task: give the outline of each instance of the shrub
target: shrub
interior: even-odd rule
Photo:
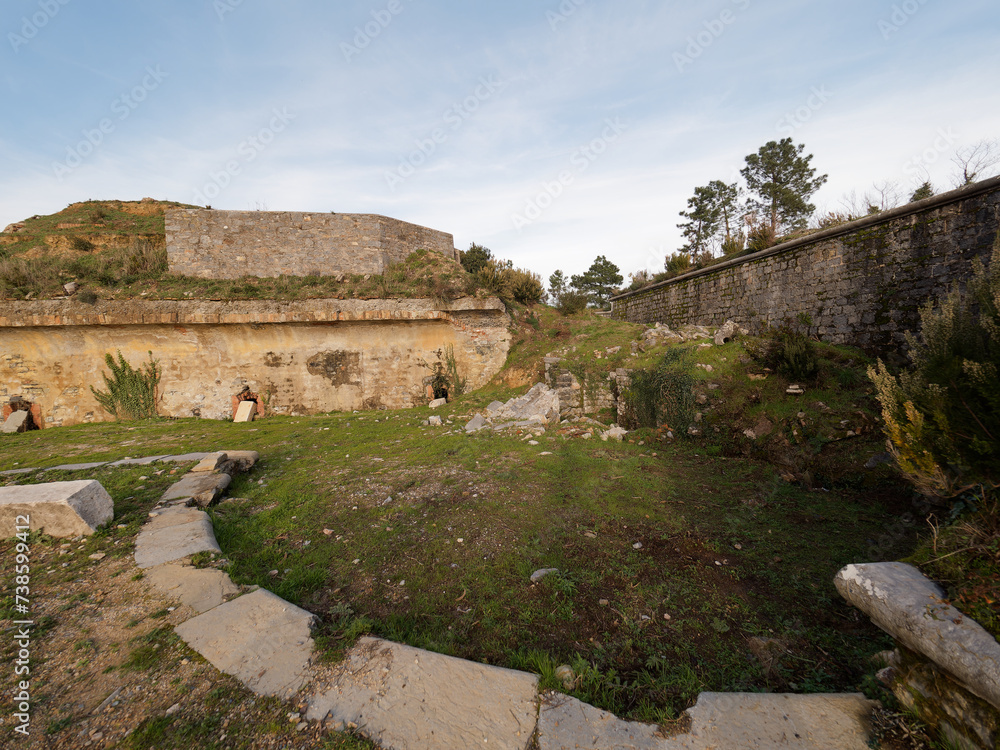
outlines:
[[[647,370],[636,370],[631,373],[630,383],[623,393],[625,408],[623,418],[624,426],[630,429],[646,427],[653,428],[666,424],[683,434],[693,419],[695,400],[693,388],[695,382],[688,359],[688,352],[682,349],[668,349],[661,361],[654,367]]]
[[[92,252],[95,248],[93,242],[83,237],[75,236],[70,239],[71,248],[78,252],[87,253]]]
[[[491,259],[475,272],[477,279],[481,288],[505,301],[510,300],[512,296],[505,270],[495,259]]]
[[[506,278],[507,285],[514,300],[525,305],[531,305],[540,302],[545,294],[541,278],[538,274],[524,269],[504,269],[503,274]]]
[[[492,252],[487,248],[472,242],[468,251],[462,252],[460,256],[461,264],[468,273],[477,274],[484,267],[493,260]]]
[[[679,275],[690,269],[692,264],[690,256],[685,253],[673,253],[666,259],[665,266],[665,271],[674,276]]]
[[[928,303],[921,311],[920,338],[908,333],[912,367],[894,377],[882,361],[867,371],[877,390],[889,445],[902,471],[921,493],[941,498],[952,498],[977,485],[1000,485],[1000,239],[999,235],[988,267],[977,258],[965,294],[956,288],[940,301]]]
[[[581,312],[587,307],[589,300],[589,296],[585,293],[573,290],[569,290],[560,296],[557,308],[562,315],[573,315]]]
[[[134,369],[125,359],[119,350],[117,363],[110,353],[106,353],[105,361],[112,374],[110,379],[106,373],[102,374],[107,391],[98,391],[92,385],[90,389],[98,403],[116,419],[125,420],[135,420],[149,418],[156,416],[157,389],[161,374],[158,363],[149,351],[149,361],[138,369]]]
[[[819,371],[819,361],[814,342],[805,334],[795,328],[793,323],[786,321],[779,326],[766,330],[759,338],[750,338],[745,341],[745,348],[749,355],[759,364],[774,370],[793,380],[807,381],[815,378]]]

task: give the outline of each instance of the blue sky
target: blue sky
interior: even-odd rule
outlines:
[[[954,149],[1000,136],[1000,10],[994,0],[836,0],[715,0],[698,4],[644,0],[551,0],[499,3],[416,0],[343,1],[190,0],[86,3],[81,0],[7,0],[0,27],[0,63],[6,92],[0,122],[0,225],[56,211],[77,200],[160,198],[224,208],[379,213],[450,232],[462,250],[475,241],[547,278],[554,269],[579,274],[600,254],[628,271],[662,269],[664,255],[680,247],[679,216],[694,188],[715,179],[734,181],[746,155],[768,141],[790,136],[814,155],[813,164],[830,179],[813,200],[822,209],[837,209],[844,196],[889,179],[908,197],[919,174],[927,174],[939,190],[953,187]]]

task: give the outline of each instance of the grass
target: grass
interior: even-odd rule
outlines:
[[[807,403],[786,394],[782,377],[748,382],[740,343],[694,351],[696,361],[718,365],[713,373],[695,371],[700,383],[720,382],[704,424],[725,424],[741,398],[746,407],[724,436],[659,443],[653,430],[636,431],[623,443],[574,440],[550,430],[535,448],[515,435],[447,434],[448,428],[423,428],[429,409],[266,419],[248,425],[192,420],[87,425],[7,437],[0,468],[224,448],[257,449],[263,457],[251,474],[235,479],[228,493],[242,500],[218,505],[211,512],[225,560],[204,562],[225,568],[237,583],[261,585],[319,615],[318,642],[331,659],[366,632],[447,654],[541,673],[544,684],[555,687],[555,667],[569,664],[578,676],[573,695],[632,719],[666,721],[676,717],[703,690],[847,691],[871,688],[866,658],[888,646],[889,639],[839,599],[831,581],[841,566],[871,559],[873,545],[911,506],[911,497],[886,468],[863,472],[863,461],[883,448],[875,431],[844,440],[841,419],[856,425],[871,408],[865,392],[843,387],[835,374],[854,354],[825,349],[824,372],[808,392]],[[541,326],[523,326],[508,370],[533,367],[538,355],[559,348],[596,377],[621,362],[638,327],[584,317],[552,320],[547,309],[533,311]],[[115,485],[116,508],[133,535],[149,498],[116,502],[144,468],[94,475]],[[475,408],[514,392],[500,376],[490,389],[462,397],[436,412],[460,425]],[[741,436],[743,425],[767,415],[784,441],[761,444]],[[894,560],[914,549],[917,530],[907,526],[877,549]],[[748,646],[753,638],[773,640],[779,657],[765,665]],[[785,455],[812,479],[787,481],[773,457]],[[532,585],[530,575],[541,567],[561,571]],[[137,662],[154,657],[144,643],[131,645]],[[810,437],[799,444],[792,439],[793,422]],[[630,361],[656,362],[656,351]],[[622,353],[608,356],[605,348],[624,344]],[[830,413],[809,404],[823,400]]]

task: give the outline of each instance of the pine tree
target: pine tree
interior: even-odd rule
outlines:
[[[804,144],[794,145],[791,138],[785,138],[779,142],[771,141],[760,148],[756,154],[748,155],[745,159],[747,166],[741,171],[752,197],[749,206],[762,212],[764,221],[775,234],[781,229],[795,229],[804,227],[809,217],[815,210],[815,206],[808,202],[809,197],[827,181],[827,175],[816,176],[816,170],[809,165],[813,155],[803,156]]]

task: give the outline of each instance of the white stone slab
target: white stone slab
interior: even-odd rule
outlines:
[[[1000,709],[1000,644],[978,624],[945,601],[945,592],[913,566],[901,563],[893,562],[849,565],[836,574],[835,585],[843,597],[870,617],[874,623],[909,649],[923,655],[954,676],[974,694]]]
[[[22,431],[26,429],[27,423],[30,418],[30,413],[26,411],[14,411],[8,417],[0,428],[0,432],[7,434],[14,434]]]
[[[61,538],[92,534],[101,526],[111,521],[114,515],[113,500],[99,482],[92,480],[4,487],[0,488],[0,537],[7,538],[14,536],[17,516],[29,516],[31,530],[40,530],[53,537]]]
[[[253,421],[257,412],[257,404],[253,401],[241,401],[239,404],[233,421],[239,423],[244,423]]]
[[[192,608],[199,613],[203,613],[222,605],[228,598],[240,594],[240,589],[225,572],[213,569],[200,569],[185,565],[165,564],[152,569],[147,573],[146,580],[165,594]]]
[[[215,608],[176,627],[175,632],[190,646],[220,670],[236,677],[258,695],[290,698],[304,685],[308,677],[309,665],[314,645],[310,632],[314,616],[262,588]]]
[[[215,538],[212,524],[207,515],[202,512],[203,517],[187,523],[166,526],[159,528],[143,528],[136,541],[135,552],[135,559],[138,566],[145,569],[176,561],[201,552],[214,552],[221,555],[221,550]]]
[[[229,456],[224,452],[215,452],[209,454],[197,464],[189,470],[193,473],[213,472],[218,470],[221,466],[227,462]]]
[[[148,465],[166,458],[165,454],[164,455],[154,456],[142,458],[129,458],[123,459],[107,464],[113,467],[126,466]]]
[[[659,750],[664,747],[664,739],[656,725],[623,721],[612,714],[568,696],[556,693],[547,693],[542,699],[538,725],[538,746],[540,750],[575,750],[579,748],[614,748],[618,750]]]
[[[337,669],[330,685],[317,686],[309,702],[307,718],[321,720],[329,714],[332,719],[358,724],[361,732],[387,749],[430,748],[492,748],[496,750],[526,750],[532,738],[536,724],[538,678],[534,675],[463,660],[373,638],[361,638]]]
[[[213,499],[224,491],[231,481],[231,477],[226,474],[219,474],[205,473],[193,474],[189,473],[169,488],[160,499],[164,502],[185,498],[199,497],[207,493],[212,495]]]
[[[189,462],[197,462],[202,460],[209,454],[202,452],[200,453],[193,453],[170,455],[164,456],[158,460],[162,462],[180,463]]]
[[[106,466],[108,462],[94,462],[91,463],[64,464],[48,468],[43,471],[87,471]]]

